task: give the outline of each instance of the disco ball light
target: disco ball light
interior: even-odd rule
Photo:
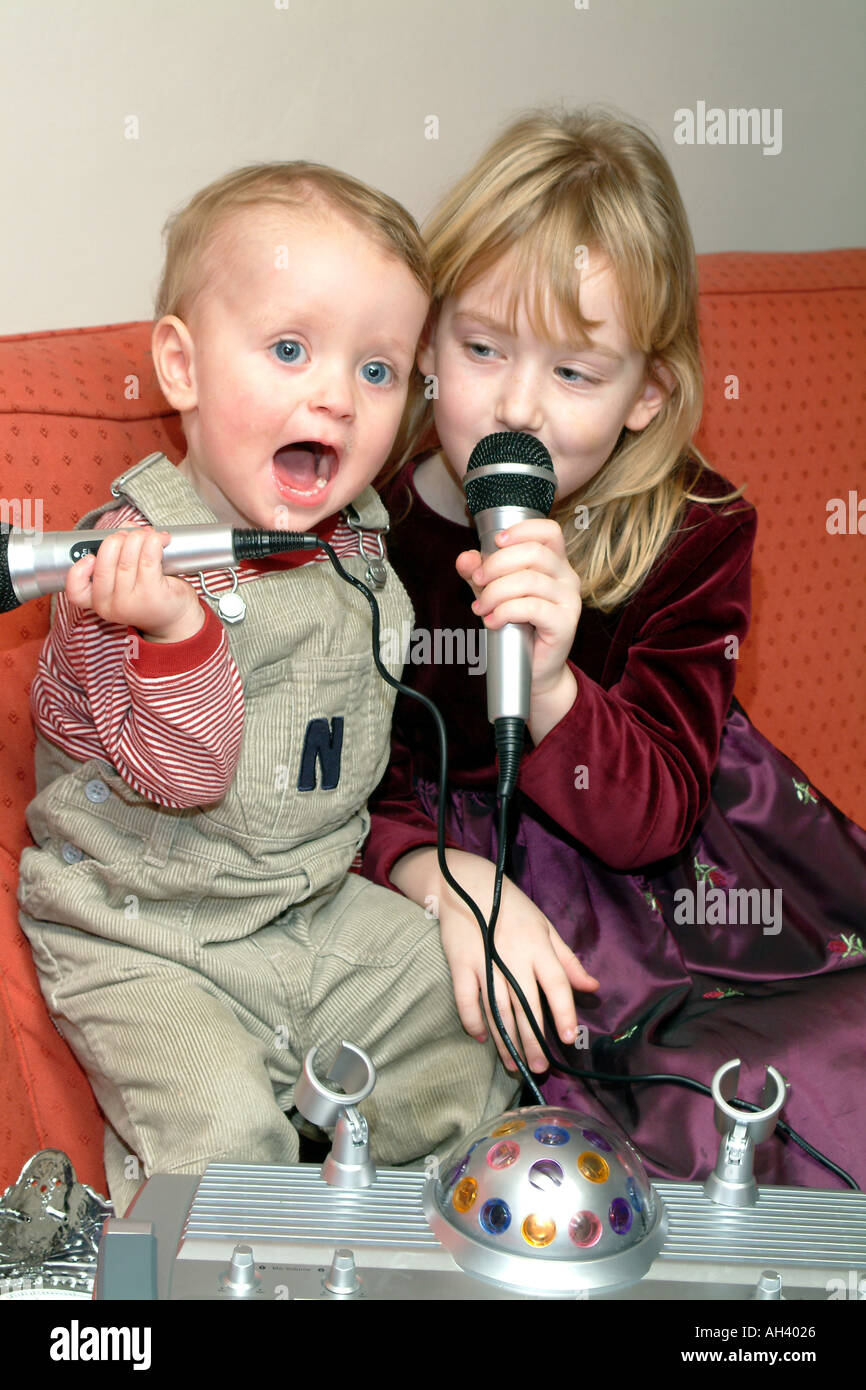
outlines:
[[[507,1112],[464,1137],[424,1190],[425,1211],[433,1231],[463,1270],[489,1282],[538,1296],[575,1297],[585,1290],[626,1288],[644,1276],[664,1242],[665,1220],[662,1202],[652,1187],[634,1146],[609,1126],[589,1116],[559,1107],[528,1107]]]

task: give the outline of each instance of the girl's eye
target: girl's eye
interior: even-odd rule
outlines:
[[[302,345],[296,340],[281,340],[274,345],[272,350],[279,361],[292,364],[296,364],[306,358],[306,352]]]
[[[576,369],[565,367],[561,367],[556,370],[564,374],[561,379],[570,384],[582,382],[588,385],[598,385],[599,381]]]
[[[394,372],[388,364],[380,361],[374,361],[366,364],[362,369],[366,381],[375,385],[390,385],[394,378]]]
[[[486,344],[471,342],[467,342],[465,345],[471,353],[485,360],[486,355],[494,353],[495,349]]]

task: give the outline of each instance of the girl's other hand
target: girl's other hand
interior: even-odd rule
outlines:
[[[497,952],[516,979],[541,1030],[544,1026],[540,996],[545,995],[558,1036],[567,1044],[575,1043],[578,1024],[573,991],[594,992],[600,983],[586,971],[573,951],[567,946],[548,919],[517,886],[506,878],[503,882],[501,909],[494,935]],[[438,904],[442,945],[449,964],[458,1013],[466,1031],[482,1042],[489,1032],[507,1068],[515,1067],[494,1023],[488,1000],[484,950],[479,928],[469,908],[446,885]],[[493,971],[496,1000],[505,1029],[533,1072],[544,1072],[549,1064],[514,992],[496,966]],[[455,876],[477,901],[487,919],[491,907],[495,869],[490,862],[467,854]]]
[[[493,935],[497,951],[519,984],[542,1030],[540,992],[546,997],[558,1036],[568,1045],[574,1042],[578,1028],[573,991],[594,992],[599,986],[545,916],[516,885],[504,877],[500,915]],[[488,1004],[484,948],[478,925],[470,909],[440,876],[436,848],[426,845],[407,852],[393,866],[390,877],[394,886],[438,917],[443,948],[450,967],[457,1011],[465,1030],[480,1042],[485,1042],[489,1031],[507,1068],[514,1065],[492,1019]],[[494,968],[494,988],[502,1020],[511,1038],[522,1049],[531,1070],[544,1072],[548,1063],[522,1008],[498,968]],[[457,882],[472,896],[488,921],[496,876],[493,863],[471,852],[449,848],[446,852],[448,865]]]

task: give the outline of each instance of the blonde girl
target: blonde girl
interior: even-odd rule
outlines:
[[[811,1101],[821,1098],[822,1148],[849,1170],[863,1172],[864,1109],[850,1118],[865,956],[836,950],[840,934],[855,933],[866,884],[866,835],[823,797],[797,798],[795,783],[809,780],[756,730],[734,695],[736,651],[748,633],[755,508],[693,446],[702,403],[695,253],[682,200],[660,146],[638,123],[602,109],[565,114],[538,111],[511,124],[437,208],[427,229],[435,296],[417,360],[425,381],[407,423],[403,466],[382,483],[393,522],[389,550],[416,608],[408,676],[442,707],[450,733],[449,860],[453,873],[488,909],[497,847],[494,749],[478,667],[447,657],[437,634],[463,635],[450,652],[470,651],[475,629],[525,621],[536,629],[530,713],[497,946],[561,1059],[571,1068],[637,1073],[685,1072],[707,1082],[722,1061],[772,1062],[790,1079],[789,1123],[815,1135]],[[441,881],[435,853],[436,747],[425,711],[402,699],[397,708],[391,772],[379,791],[364,871],[437,912],[463,1026],[481,1040],[490,1027],[480,935],[467,909]],[[595,1086],[553,1069],[542,1084],[546,1100],[615,1117],[641,1146],[653,1173],[690,1178],[710,1170],[717,1147],[711,1104],[678,1086]],[[547,446],[559,481],[553,515],[499,534],[497,554],[482,559],[465,506],[462,479],[476,441],[499,431],[526,431]],[[839,1185],[815,1160],[778,1137],[761,1149],[759,1162],[781,1182]],[[549,1065],[520,1007],[497,972],[497,1000],[505,1022],[535,1072]]]

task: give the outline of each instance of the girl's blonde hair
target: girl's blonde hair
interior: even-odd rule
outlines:
[[[594,477],[567,498],[557,500],[552,514],[563,527],[569,560],[580,576],[583,602],[606,612],[621,605],[637,590],[668,540],[686,499],[722,504],[742,495],[742,488],[718,498],[699,498],[689,490],[707,463],[691,443],[703,409],[698,329],[696,259],[687,217],[671,169],[653,137],[631,120],[601,107],[569,113],[535,111],[510,125],[441,203],[425,227],[435,286],[427,330],[433,329],[444,300],[460,293],[492,269],[507,252],[514,252],[513,290],[508,308],[513,334],[521,299],[535,333],[549,341],[548,315],[554,306],[581,345],[597,323],[583,318],[579,308],[580,267],[600,253],[614,268],[625,323],[633,344],[646,356],[649,375],[660,382],[656,362],[666,367],[674,383],[655,419],[640,432],[624,429],[609,459]],[[407,452],[396,460],[389,476],[412,454],[435,443],[431,406],[418,387],[411,402]],[[587,526],[576,525],[578,504],[586,508]]]

